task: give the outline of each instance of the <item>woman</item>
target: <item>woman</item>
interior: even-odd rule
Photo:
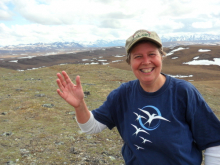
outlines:
[[[81,85],[79,76],[76,77],[76,85],[73,84],[67,74],[63,70],[62,75],[58,73],[57,83],[60,89],[57,90],[58,94],[71,105],[75,108],[78,123],[83,132],[90,133],[97,133],[108,127],[110,129],[116,126],[124,142],[122,149],[122,154],[127,165],[200,165],[202,161],[202,150],[205,150],[206,159],[205,160],[207,165],[214,164],[220,164],[220,122],[211,110],[198,91],[189,83],[183,80],[173,78],[161,73],[162,65],[162,59],[165,54],[162,47],[162,42],[156,33],[145,30],[139,30],[126,40],[127,63],[130,64],[132,70],[137,79],[123,84],[118,88],[111,92],[102,106],[91,112],[88,109],[84,100],[83,90]]]

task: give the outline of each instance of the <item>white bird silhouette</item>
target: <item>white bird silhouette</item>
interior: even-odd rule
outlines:
[[[144,125],[147,123],[149,123],[149,128],[151,123],[154,119],[161,119],[167,121],[169,121],[170,123],[170,121],[166,119],[161,116],[154,116],[157,114],[152,114],[152,115],[147,111],[143,110],[139,108],[137,108],[143,112],[148,115],[149,119],[148,120]]]
[[[137,150],[141,149],[145,149],[139,146],[134,144],[137,148]]]
[[[139,120],[139,118],[142,118],[147,119],[145,117],[137,114],[138,113],[133,112],[137,117],[135,121]]]
[[[136,137],[139,132],[143,132],[149,134],[149,133],[144,130],[140,128],[136,128],[138,127],[136,126],[132,124],[131,124],[136,130],[136,132],[132,135],[136,134]]]
[[[144,138],[140,136],[139,137],[144,140],[143,141],[142,143],[146,144],[144,143],[147,142],[153,143],[151,141]]]

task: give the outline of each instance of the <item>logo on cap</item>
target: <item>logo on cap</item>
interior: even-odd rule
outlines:
[[[135,33],[134,32],[133,39],[133,40],[137,38],[146,37],[150,37],[151,34],[152,33],[146,30],[140,30],[138,31]]]

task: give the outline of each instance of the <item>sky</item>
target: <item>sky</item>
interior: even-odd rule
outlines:
[[[199,33],[200,34],[220,34],[220,0],[155,0],[0,0],[0,46],[9,45],[25,44],[42,42],[46,43],[55,42],[92,42],[96,40],[125,40],[137,30],[144,29],[151,31],[156,31],[161,36],[167,36]]]

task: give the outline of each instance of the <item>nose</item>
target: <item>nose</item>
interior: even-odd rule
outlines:
[[[143,65],[147,65],[151,63],[151,59],[147,56],[144,56],[143,59],[142,63]]]

